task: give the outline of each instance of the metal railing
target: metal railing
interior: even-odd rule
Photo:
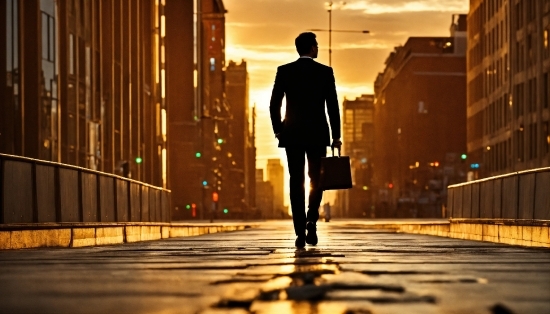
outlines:
[[[447,203],[448,217],[453,218],[533,219],[550,220],[550,167],[511,173],[504,175],[449,186]]]
[[[10,155],[0,154],[0,224],[25,223],[129,222],[170,222],[170,191],[138,181],[111,174],[70,165]]]

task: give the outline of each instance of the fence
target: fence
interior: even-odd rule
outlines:
[[[25,223],[113,222],[170,222],[170,191],[137,181],[110,174],[74,166],[10,155],[0,154],[0,224]]]
[[[525,171],[517,172],[470,182],[449,186],[447,204],[448,216],[452,218],[478,218],[550,220],[550,168],[542,168]]]

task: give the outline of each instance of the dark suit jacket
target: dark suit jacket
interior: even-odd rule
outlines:
[[[320,64],[309,58],[301,58],[296,61],[279,67],[277,73],[270,103],[270,113],[273,130],[275,134],[279,134],[279,147],[330,146],[330,136],[325,111],[325,101],[330,123],[333,139],[340,139],[340,116],[333,72],[331,67]],[[281,114],[282,100],[286,95],[286,109],[284,121],[281,121]]]

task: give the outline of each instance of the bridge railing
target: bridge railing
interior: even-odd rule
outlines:
[[[10,155],[0,154],[0,224],[23,223],[66,223],[89,222],[170,222],[170,191],[154,186],[119,176],[70,165]]]
[[[449,186],[447,203],[448,217],[453,218],[533,219],[550,220],[550,167],[511,173],[504,175]]]

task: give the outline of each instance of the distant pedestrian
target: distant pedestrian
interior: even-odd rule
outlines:
[[[305,244],[316,245],[318,241],[316,230],[316,223],[319,218],[319,208],[322,198],[323,190],[319,188],[320,168],[321,158],[326,156],[326,147],[331,146],[340,149],[342,144],[340,138],[340,117],[334,76],[332,68],[313,61],[318,56],[318,45],[315,33],[307,32],[299,35],[295,40],[296,49],[301,58],[293,62],[278,67],[270,103],[270,113],[273,130],[279,141],[279,147],[285,148],[288,164],[290,179],[290,199],[295,233],[297,237],[295,244],[297,248],[304,248]],[[307,215],[305,211],[305,178],[304,173],[306,156],[308,161],[308,173],[311,183]],[[286,95],[286,113],[283,121],[281,115],[282,101]],[[330,122],[330,133],[325,112],[325,102]],[[332,132],[332,145],[329,139]]]
[[[331,218],[331,206],[329,202],[327,202],[324,204],[323,211],[324,209],[325,222],[329,222]]]

